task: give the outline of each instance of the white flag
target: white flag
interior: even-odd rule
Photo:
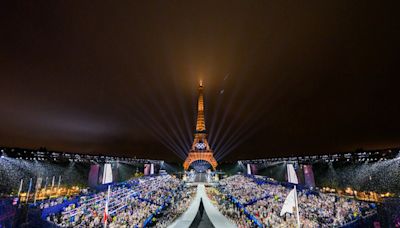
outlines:
[[[288,182],[296,184],[298,184],[298,180],[293,164],[288,164],[287,167]]]
[[[293,209],[296,205],[295,193],[295,189],[292,189],[285,200],[281,211],[280,216],[282,216],[287,212],[292,214],[293,213]]]

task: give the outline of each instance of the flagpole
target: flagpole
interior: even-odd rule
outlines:
[[[32,185],[32,178],[30,178],[30,181],[28,190],[26,198],[26,203],[28,203],[30,193]]]
[[[296,212],[297,216],[296,215],[297,219],[297,227],[300,228],[300,218],[299,214],[298,201],[297,192],[296,185],[294,185],[295,197]]]
[[[34,197],[34,205],[36,205],[37,189],[37,183],[36,183]]]
[[[55,176],[53,176],[52,181],[51,191],[53,191],[54,186],[55,182]]]
[[[300,228],[300,220],[298,204],[297,189],[296,187],[298,183],[298,181],[296,173],[295,173],[293,165],[290,165],[291,169],[290,170],[289,165],[287,165],[287,169],[288,181],[289,182],[294,184],[294,195],[295,201],[296,213],[297,227]]]
[[[108,207],[110,194],[110,185],[108,185],[107,197],[106,202],[105,208],[104,223],[104,228],[108,227],[107,226],[108,211]]]
[[[48,181],[48,177],[46,176],[45,186],[45,190],[47,190]]]
[[[18,193],[18,197],[19,199],[20,195],[22,189],[23,183],[23,179],[21,179]]]
[[[60,175],[58,180],[57,191],[58,193],[59,191],[61,180],[61,175]]]

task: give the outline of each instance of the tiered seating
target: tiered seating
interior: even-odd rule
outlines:
[[[177,202],[181,199],[184,199],[181,194],[183,187],[179,180],[168,175],[153,177],[144,177],[133,183],[127,183],[123,185],[112,187],[108,208],[108,214],[107,223],[109,227],[141,227],[149,223],[153,223],[157,220],[153,217],[162,210],[165,209],[170,201]],[[79,197],[79,201],[69,205],[62,210],[62,212],[53,214],[47,217],[47,220],[55,223],[63,227],[73,227],[77,226],[84,227],[88,226],[93,227],[101,226],[104,221],[104,215],[107,195],[107,191],[103,191],[92,195]]]
[[[253,220],[250,226],[261,226],[272,227],[279,226],[290,227],[296,225],[296,220],[294,215],[288,213],[281,217],[280,212],[286,197],[292,189],[278,184],[272,184],[266,181],[261,182],[249,177],[237,175],[221,181],[220,191],[226,195],[224,196],[236,204],[237,209],[230,206],[221,209],[226,211],[222,213],[227,214],[235,214],[236,222],[239,226],[249,226],[248,222],[243,223],[240,219],[243,218],[242,213],[247,215],[247,219]],[[300,220],[306,227],[335,226],[344,226],[349,223],[358,219],[363,215],[377,213],[368,203],[322,193],[312,194],[305,189],[298,193]],[[236,212],[238,208],[242,214]]]

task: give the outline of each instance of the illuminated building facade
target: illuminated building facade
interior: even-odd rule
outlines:
[[[198,108],[196,126],[193,143],[188,155],[183,165],[186,171],[192,163],[196,161],[205,161],[209,163],[215,171],[217,166],[217,162],[214,157],[212,149],[210,147],[206,138],[207,134],[206,133],[205,121],[204,110],[204,99],[203,92],[204,88],[201,80],[200,80],[199,89]]]

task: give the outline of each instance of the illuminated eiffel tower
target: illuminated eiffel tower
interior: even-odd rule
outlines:
[[[196,161],[207,161],[212,167],[214,171],[217,166],[217,162],[214,157],[212,149],[210,147],[206,138],[207,134],[206,133],[204,110],[203,85],[201,80],[199,86],[198,110],[197,117],[196,128],[194,136],[194,140],[190,151],[183,165],[184,166],[184,170],[188,170],[189,166]]]

